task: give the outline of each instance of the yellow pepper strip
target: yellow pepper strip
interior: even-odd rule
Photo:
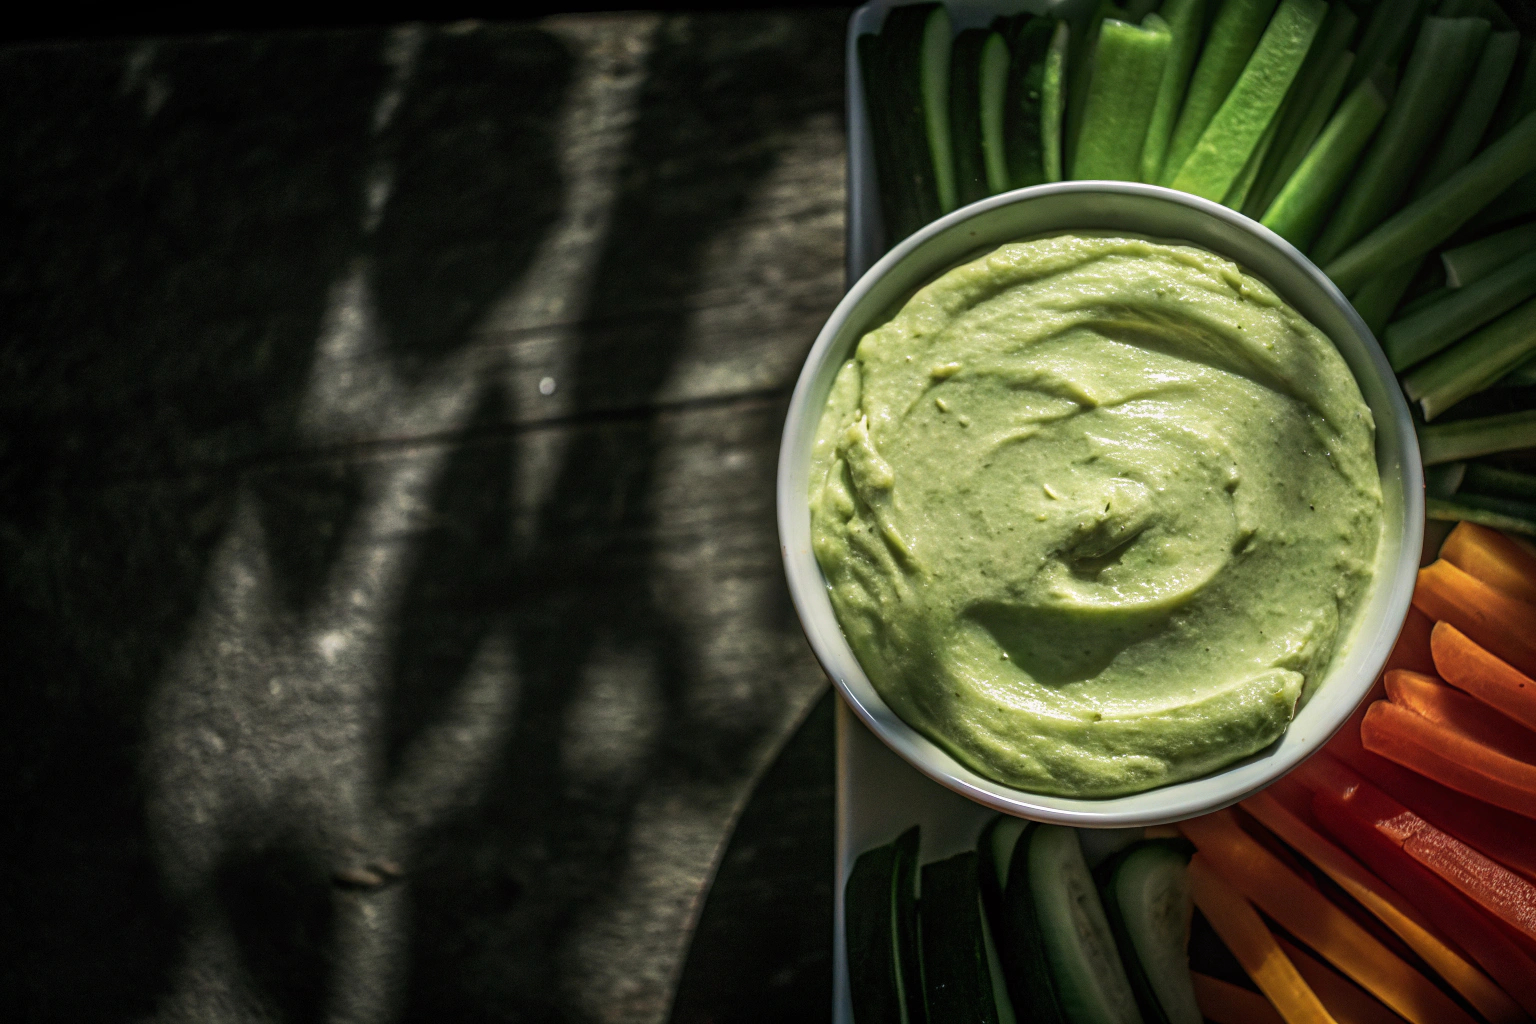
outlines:
[[[1527,1018],[1519,1006],[1477,967],[1458,953],[1420,913],[1393,889],[1272,796],[1263,792],[1243,802],[1242,807],[1330,878],[1395,933],[1492,1024],[1517,1024]]]
[[[1223,879],[1206,860],[1202,852],[1192,859],[1189,869],[1194,902],[1253,981],[1268,998],[1286,1024],[1338,1024],[1280,948],[1264,922],[1246,899]]]
[[[1247,989],[1199,972],[1191,972],[1198,1005],[1203,1017],[1215,1024],[1285,1024],[1284,1019],[1264,997]]]
[[[1277,941],[1283,951],[1339,1024],[1401,1024],[1401,1019],[1382,1004],[1327,966],[1284,938],[1277,936]]]
[[[1473,1019],[1421,973],[1397,957],[1336,906],[1242,830],[1228,810],[1180,823],[1180,827],[1213,869],[1285,929],[1413,1024],[1473,1024]]]

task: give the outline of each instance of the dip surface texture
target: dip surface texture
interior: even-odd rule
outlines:
[[[1350,631],[1372,580],[1383,520],[1372,417],[1345,362],[1328,338],[1237,265],[1204,250],[1129,238],[1064,236],[1008,245],[948,273],[917,293],[890,322],[866,335],[836,380],[815,441],[810,494],[813,544],[843,631],[878,692],[899,716],[982,775],[1027,791],[1083,797],[1115,796],[1201,775],[1261,749],[1279,737]]]

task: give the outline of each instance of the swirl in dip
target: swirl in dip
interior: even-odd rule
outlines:
[[[1023,790],[1083,797],[1120,795],[1201,775],[1261,749],[1280,736],[1352,627],[1372,580],[1383,515],[1371,414],[1336,347],[1264,284],[1210,251],[1131,238],[1064,236],[1007,245],[925,286],[885,325],[865,335],[837,378],[819,426],[811,470],[812,541],[842,628],[879,694],[902,718],[980,774]]]

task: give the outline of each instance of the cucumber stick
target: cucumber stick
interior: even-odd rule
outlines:
[[[1067,21],[1059,21],[1054,30],[1047,53],[1041,88],[1042,155],[1046,182],[1058,182],[1064,179],[1065,90],[1067,79],[1071,32]]]
[[[982,156],[987,192],[994,194],[1010,189],[1005,128],[1007,112],[1005,106],[1011,59],[1009,48],[1001,33],[994,31],[988,33],[982,47],[978,71],[979,105]]]
[[[1166,156],[1172,133],[1202,41],[1206,10],[1206,0],[1167,0],[1158,13],[1167,23],[1172,39],[1141,155],[1141,181],[1157,183]]]
[[[1341,185],[1345,181],[1387,110],[1387,101],[1374,79],[1368,79],[1356,87],[1324,129],[1306,156],[1265,212],[1261,223],[1304,251],[1316,236]]]
[[[968,1024],[1001,1024],[994,993],[982,923],[976,852],[969,851],[923,866],[921,874],[922,899],[920,916],[921,950],[928,1019],[934,1022],[964,1021]]]
[[[981,29],[972,28],[963,31],[953,40],[950,63],[950,78],[948,90],[949,126],[957,205],[964,205],[989,195],[982,120],[981,79],[982,54],[991,33]]]
[[[1140,156],[1173,38],[1165,22],[1153,13],[1139,27],[1112,18],[1101,23],[1092,74],[1071,176],[1076,179],[1141,180]]]
[[[1070,167],[1074,161],[1076,143],[1083,117],[1093,65],[1092,56],[1096,47],[1100,26],[1107,17],[1124,17],[1125,12],[1110,0],[1099,0],[1096,4],[1084,11],[1073,24],[1069,34],[1069,52],[1066,64],[1067,77],[1063,80],[1064,102],[1064,116],[1062,130],[1062,167]]]
[[[1028,834],[1027,861],[1019,879],[1010,878],[1010,883],[1027,881],[1032,896],[1037,927],[1060,1007],[1066,1019],[1074,1024],[1139,1024],[1141,1017],[1102,904],[1073,829],[1056,825],[1039,825]]]
[[[1060,105],[1059,68],[1054,93],[1048,87],[1052,41],[1056,31],[1065,32],[1065,23],[1058,24],[1047,18],[1032,18],[1015,33],[1011,46],[1011,64],[1004,101],[1006,160],[1009,188],[1039,184],[1047,180],[1046,156],[1048,124],[1053,115],[1058,137],[1061,113]],[[1046,108],[1048,103],[1055,104],[1054,113]]]
[[[861,1024],[927,1024],[917,941],[917,907],[914,890],[920,830],[914,826],[892,843],[864,852],[856,861],[844,889],[846,948],[850,989],[855,1019]]]
[[[1216,15],[1190,79],[1185,98],[1168,145],[1168,152],[1158,179],[1159,184],[1169,185],[1242,74],[1279,0],[1225,0]]]
[[[864,89],[874,142],[886,247],[890,247],[942,214],[930,133],[929,99],[924,88],[935,76],[921,74],[930,22],[949,23],[941,4],[922,4],[893,8],[878,35],[861,35],[858,46]],[[946,36],[943,55],[947,77],[948,41]],[[949,152],[947,126],[942,147]],[[952,188],[952,171],[947,173]]]
[[[1428,6],[1428,0],[1387,0],[1376,5],[1357,50],[1357,61],[1347,85],[1350,90],[1367,77],[1375,75],[1379,70],[1398,64],[1409,43],[1417,33]]]
[[[1326,15],[1328,6],[1321,0],[1284,0],[1240,75],[1170,183],[1170,187],[1220,202],[1228,193],[1274,120]]]
[[[1273,144],[1277,133],[1278,117],[1271,121],[1239,174],[1227,191],[1222,203],[1233,210],[1242,211],[1257,181],[1260,171]]]
[[[1441,129],[1475,69],[1491,26],[1483,19],[1450,19],[1426,17],[1388,114],[1328,224],[1314,246],[1312,256],[1319,264],[1329,261],[1376,226],[1396,208],[1407,192],[1413,171]]]
[[[949,121],[948,91],[950,78],[949,71],[952,43],[952,30],[947,8],[939,3],[924,19],[920,53],[919,74],[923,109],[934,172],[934,180],[941,213],[952,212],[958,204]]]
[[[990,897],[999,901],[994,905],[987,905],[989,885],[983,874],[983,894],[1004,975],[1015,1012],[1020,1020],[1038,1024],[1069,1024],[1059,1003],[1037,916],[1034,891],[1029,881],[1030,842],[1040,824],[1001,817],[982,834],[981,859],[984,868],[989,868],[1002,889]]]
[[[1104,909],[1146,1024],[1200,1024],[1203,1018],[1196,1000],[1188,959],[1188,948],[1193,906],[1186,868],[1193,851],[1188,843],[1178,840],[1155,839],[1141,841],[1102,866],[1098,873]]]

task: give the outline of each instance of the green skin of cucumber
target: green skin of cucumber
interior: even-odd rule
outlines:
[[[922,867],[922,898],[920,922],[924,984],[929,1020],[936,1022],[1000,1023],[982,930],[978,885],[977,854],[971,850]]]
[[[1150,857],[1175,859],[1179,865],[1187,865],[1194,848],[1182,839],[1153,839],[1138,842],[1104,863],[1095,873],[1106,914],[1139,1007],[1147,1024],[1200,1024],[1197,1008],[1192,1017],[1172,1018],[1158,992],[1159,988],[1179,984],[1189,988],[1188,979],[1156,979],[1149,971],[1145,959],[1127,922],[1127,915],[1121,901],[1122,885],[1128,872],[1146,868],[1145,860]],[[1182,923],[1182,934],[1143,937],[1144,942],[1150,941],[1187,951],[1189,937],[1189,921],[1186,917]],[[1190,990],[1183,999],[1186,1006],[1193,1002],[1193,994]]]
[[[926,1024],[916,939],[916,903],[913,890],[920,831],[914,826],[892,843],[864,852],[856,861],[844,889],[846,948],[851,1000],[858,1024]]]

